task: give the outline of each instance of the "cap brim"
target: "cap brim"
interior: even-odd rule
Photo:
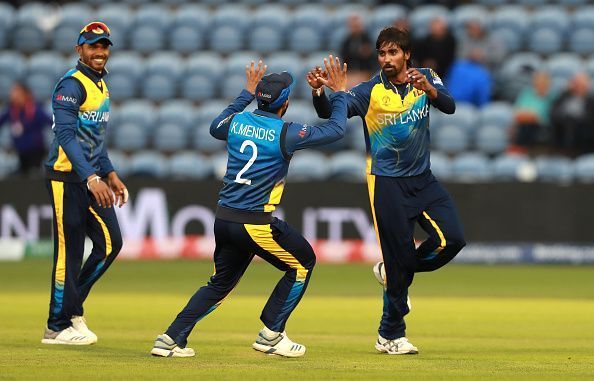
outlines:
[[[91,39],[82,39],[84,40],[80,43],[82,44],[86,43],[88,44],[92,44],[97,42],[101,40],[107,40],[109,44],[113,46],[113,43],[109,37],[103,36],[98,36],[98,37]]]

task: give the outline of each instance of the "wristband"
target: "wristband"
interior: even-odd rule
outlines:
[[[87,181],[86,185],[88,189],[89,191],[90,189],[90,183],[93,181],[98,182],[102,179],[101,178],[100,176],[96,176],[91,179],[92,180]]]
[[[317,97],[321,96],[323,89],[323,87],[322,87],[315,89],[316,88],[312,88],[312,94],[313,94]]]

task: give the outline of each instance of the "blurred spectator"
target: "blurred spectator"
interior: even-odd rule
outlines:
[[[536,72],[532,78],[532,85],[527,87],[522,90],[515,101],[514,109],[514,124],[511,131],[511,145],[509,149],[510,152],[525,153],[540,143],[547,134],[550,123],[549,116],[551,105],[554,99],[554,96],[550,89],[550,78],[547,72]]]
[[[505,55],[505,46],[498,40],[492,37],[484,28],[481,22],[477,20],[469,20],[465,25],[464,31],[461,35],[460,39],[458,42],[458,51],[457,55],[459,59],[468,58],[472,51],[478,48],[485,50],[485,64],[490,70],[494,70],[502,61]]]
[[[454,99],[458,102],[462,102],[471,104],[477,107],[481,107],[490,101],[491,97],[492,79],[490,72],[484,65],[485,55],[484,49],[477,46],[469,51],[467,58],[456,60],[452,66],[449,74],[446,78],[446,85]]]
[[[354,14],[349,17],[348,22],[349,33],[341,45],[340,54],[341,59],[348,64],[349,74],[347,88],[351,88],[356,84],[369,79],[372,71],[376,66],[376,57],[374,45],[365,30],[361,15]]]
[[[44,140],[44,128],[52,126],[52,120],[44,110],[41,105],[36,102],[31,92],[24,84],[17,83],[11,88],[10,100],[6,108],[0,115],[0,128],[5,124],[9,124],[14,147],[18,154],[20,163],[19,172],[25,174],[41,170],[41,163],[46,154],[46,150]]]
[[[550,116],[552,125],[552,145],[562,153],[572,155],[589,152],[594,152],[594,98],[590,92],[591,85],[589,76],[585,73],[577,73],[570,81],[566,90],[559,95],[552,104]]]
[[[454,61],[457,43],[455,38],[449,28],[445,18],[438,16],[431,20],[429,28],[429,33],[426,37],[419,40],[415,44],[415,59],[419,67],[425,67],[432,68],[440,77],[445,77]]]

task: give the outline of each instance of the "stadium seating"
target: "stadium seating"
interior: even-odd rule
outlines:
[[[146,177],[163,178],[169,175],[169,166],[165,156],[155,151],[141,151],[132,155],[130,161],[129,175],[132,176]]]
[[[522,155],[503,155],[494,159],[493,164],[493,176],[496,180],[503,181],[515,181],[520,179],[522,167],[525,166],[530,165],[530,160],[526,157]]]
[[[287,178],[291,181],[298,181],[321,180],[327,178],[330,172],[328,160],[324,154],[320,152],[312,150],[297,151],[291,161]]]
[[[542,27],[535,30],[531,31],[528,38],[528,48],[532,51],[536,53],[544,55],[548,55],[560,51],[563,43],[562,37],[560,33],[551,28],[547,27]]]
[[[457,156],[452,161],[452,178],[462,182],[475,182],[486,181],[490,179],[492,175],[492,170],[491,165],[488,159],[484,154],[473,152],[466,152]]]
[[[449,158],[445,155],[439,152],[432,152],[430,156],[431,166],[431,170],[434,175],[440,180],[445,181],[449,180],[452,176],[452,167]]]
[[[413,35],[419,38],[423,37],[427,34],[429,25],[432,19],[439,17],[449,20],[450,13],[448,9],[441,5],[428,5],[420,7],[414,9],[408,14]]]
[[[535,163],[538,174],[538,178],[540,181],[551,182],[569,182],[573,180],[575,168],[570,158],[562,157],[552,156],[550,157],[542,157],[536,158]]]
[[[594,26],[591,28],[583,27],[572,31],[569,37],[569,49],[573,52],[580,54],[590,54],[594,53]]]
[[[366,158],[364,154],[358,151],[343,151],[333,155],[330,160],[329,164],[330,178],[338,180],[364,182],[366,179]]]
[[[462,127],[454,125],[444,125],[438,129],[435,135],[435,141],[434,139],[435,146],[438,150],[449,154],[458,153],[468,150],[470,146],[470,140],[469,136]]]
[[[481,127],[477,132],[476,137],[476,148],[480,151],[489,154],[499,154],[505,151],[507,147],[508,143],[507,135],[507,131],[497,126],[486,125]]]
[[[18,169],[18,159],[16,154],[0,150],[0,178],[6,177]]]
[[[592,183],[594,182],[594,154],[589,154],[578,157],[575,162],[575,178],[581,182]]]
[[[198,153],[190,151],[184,151],[173,154],[169,160],[169,172],[174,179],[188,179],[197,180],[209,177],[213,173],[212,163],[204,156]]]

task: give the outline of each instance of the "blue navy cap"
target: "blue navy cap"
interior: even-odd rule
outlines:
[[[92,44],[101,40],[104,39],[110,44],[108,45],[114,45],[110,38],[110,29],[106,24],[101,22],[96,21],[88,24],[84,27],[81,30],[78,38],[77,45],[81,45],[85,43]]]
[[[288,72],[284,71],[280,73],[273,73],[266,75],[261,79],[256,88],[256,97],[258,105],[258,108],[271,111],[279,109],[285,102],[288,98],[292,89],[294,81],[292,75]]]

